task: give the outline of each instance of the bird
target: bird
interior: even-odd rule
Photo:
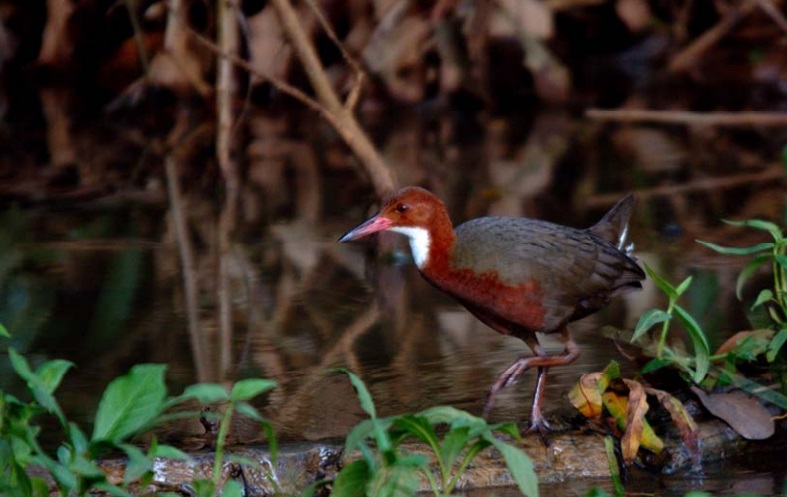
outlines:
[[[408,237],[413,260],[422,277],[432,285],[455,299],[479,320],[496,332],[522,339],[534,354],[521,356],[502,372],[489,390],[483,410],[483,418],[488,418],[499,392],[518,381],[527,370],[537,367],[537,377],[527,432],[546,434],[551,428],[541,411],[548,368],[571,364],[579,356],[579,348],[569,332],[568,324],[592,314],[604,307],[616,296],[630,290],[640,289],[645,274],[633,255],[633,245],[627,241],[629,219],[633,209],[634,197],[630,194],[621,199],[592,227],[580,229],[540,220],[521,217],[488,216],[471,219],[454,228],[444,203],[427,189],[409,185],[387,196],[377,213],[343,235],[338,242],[346,243],[382,231],[398,233]],[[560,354],[548,355],[537,339],[539,334],[556,334],[565,346]]]

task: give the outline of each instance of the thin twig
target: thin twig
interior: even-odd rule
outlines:
[[[297,13],[288,0],[272,0],[280,19],[283,28],[300,60],[320,103],[325,107],[324,116],[333,119],[332,124],[347,144],[360,159],[374,186],[378,196],[382,198],[392,190],[395,184],[394,177],[375,147],[359,125],[351,111],[344,106],[333,89],[314,47],[302,27]]]
[[[779,9],[775,4],[774,0],[756,0],[756,1],[762,11],[763,10],[775,23],[779,28],[787,34],[787,20]]]
[[[703,53],[707,51],[731,31],[737,24],[751,13],[757,6],[756,0],[749,0],[738,8],[732,8],[716,25],[705,32],[673,57],[670,62],[668,67],[671,72],[683,72],[694,66]]]
[[[635,193],[638,199],[642,200],[652,197],[674,195],[698,191],[715,191],[747,184],[779,182],[784,180],[784,169],[780,166],[772,166],[755,173],[749,173],[713,178],[704,178],[679,184],[659,186],[652,188],[637,190]],[[625,194],[617,192],[590,196],[583,205],[593,208],[611,205]]]
[[[198,381],[202,383],[211,380],[206,353],[207,347],[205,337],[201,331],[199,316],[197,281],[193,250],[188,231],[179,183],[176,160],[171,152],[165,159],[165,166],[172,218],[175,229],[183,272],[184,286],[190,342]]]
[[[655,123],[689,125],[728,126],[787,126],[787,112],[757,112],[753,111],[731,112],[703,112],[681,111],[665,111],[641,109],[587,109],[584,115],[591,119],[624,122]]]
[[[195,40],[219,56],[228,60],[237,66],[262,80],[267,80],[281,92],[297,100],[312,109],[324,115],[325,109],[314,99],[299,89],[280,79],[259,69],[247,61],[236,55],[225,52],[215,43],[211,40],[187,25],[186,24],[187,31]]]
[[[308,0],[308,3],[326,34],[340,51],[344,60],[348,65],[355,76],[353,85],[345,102],[345,107],[352,110],[356,105],[360,95],[365,77],[364,72],[353,57],[347,51],[344,45],[338,38],[333,28],[327,20],[319,7],[314,0]]]

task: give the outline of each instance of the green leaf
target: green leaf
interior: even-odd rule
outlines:
[[[49,412],[58,418],[62,426],[67,426],[67,421],[60,407],[47,384],[32,371],[26,358],[20,354],[13,348],[9,348],[8,351],[14,371],[24,380],[31,391],[36,401],[40,405]]]
[[[8,331],[2,323],[0,323],[0,336],[11,339],[11,337],[10,333]]]
[[[490,430],[498,431],[511,437],[518,440],[521,440],[521,434],[517,425],[513,422],[504,422],[506,423],[501,423],[490,426]]]
[[[774,246],[774,242],[764,242],[753,246],[745,247],[727,247],[700,240],[695,241],[719,253],[727,255],[749,255],[760,252],[771,251]]]
[[[244,497],[244,491],[242,485],[237,481],[233,479],[230,479],[225,482],[221,492],[222,497]]]
[[[666,295],[671,299],[675,299],[678,297],[675,287],[656,273],[648,264],[644,264],[645,270],[648,275],[662,292]]]
[[[134,445],[126,444],[120,444],[118,447],[125,452],[128,459],[124,473],[124,484],[128,485],[138,480],[146,473],[152,469],[152,460],[140,449]]]
[[[668,313],[659,309],[651,309],[641,316],[636,326],[632,337],[630,341],[632,344],[640,338],[652,327],[657,324],[670,320],[673,317]]]
[[[767,302],[773,300],[773,292],[768,289],[763,289],[758,295],[755,301],[751,306],[750,309],[753,310]]]
[[[448,469],[452,468],[457,459],[467,447],[468,442],[473,438],[469,434],[469,427],[459,427],[451,430],[444,435],[437,454],[441,462],[441,467]]]
[[[133,366],[129,373],[110,382],[99,403],[93,434],[91,440],[107,440],[116,444],[132,435],[136,434],[153,423],[162,412],[166,395],[166,388],[164,381],[165,365],[149,364]]]
[[[80,427],[71,421],[69,424],[69,433],[71,444],[74,450],[78,453],[82,453],[88,450],[89,446],[88,441],[83,431],[79,428]]]
[[[188,399],[195,399],[204,404],[210,404],[229,400],[230,396],[225,387],[219,384],[207,383],[200,383],[202,384],[191,385],[185,388],[182,394],[177,398],[178,402]]]
[[[331,493],[331,497],[366,497],[366,487],[372,478],[372,474],[368,465],[365,460],[356,460],[344,466],[335,479]]]
[[[36,371],[36,375],[50,394],[56,390],[60,384],[65,374],[74,364],[68,361],[62,360],[51,360],[42,364]]]
[[[465,426],[470,427],[470,436],[475,436],[480,433],[489,429],[487,422],[482,418],[474,416],[467,412],[451,406],[436,406],[419,412],[417,416],[422,416],[426,418],[429,423],[433,425],[438,424],[448,424],[452,429]]]
[[[78,483],[77,480],[77,476],[64,465],[43,454],[38,454],[30,458],[31,464],[44,467],[52,476],[55,480],[58,486],[62,489],[68,489],[76,493]]]
[[[766,356],[768,362],[772,363],[776,358],[784,344],[787,340],[787,329],[782,329],[776,334],[770,342],[768,346],[768,350]]]
[[[188,454],[173,446],[165,444],[158,444],[149,454],[150,457],[154,457],[168,459],[188,461],[192,461],[192,457],[188,455]]]
[[[92,485],[93,489],[103,492],[116,497],[135,497],[131,493],[107,482],[102,482]]]
[[[339,368],[337,369],[333,370],[347,375],[355,389],[362,409],[372,418],[376,418],[376,411],[372,396],[361,379],[353,372],[343,368]]]
[[[787,255],[783,254],[779,254],[775,256],[776,263],[777,262],[783,269],[787,270]]]
[[[756,219],[752,219],[750,220],[735,221],[733,220],[723,220],[723,222],[731,226],[744,227],[749,227],[769,232],[776,241],[780,241],[782,232],[780,227],[772,222]]]
[[[718,369],[718,375],[721,380],[739,388],[761,399],[771,403],[782,409],[787,409],[787,397],[779,392],[768,388],[741,375],[724,370]]]
[[[742,291],[747,280],[764,264],[770,260],[772,256],[769,252],[765,254],[759,254],[746,264],[739,274],[736,281],[736,295],[739,300],[742,300]]]
[[[388,416],[387,418],[364,420],[354,426],[348,434],[345,440],[345,453],[349,454],[360,447],[365,439],[378,436],[379,432],[385,432],[391,425],[394,419]],[[390,439],[389,444],[390,447]]]
[[[684,281],[679,284],[675,291],[678,297],[682,295],[690,285],[692,281],[692,276],[688,276]]]
[[[521,492],[528,497],[538,497],[538,480],[529,457],[521,450],[511,445],[497,439],[491,435],[483,437],[489,442],[501,453],[512,476]]]
[[[419,470],[426,464],[426,457],[423,455],[412,455],[402,459],[393,465],[382,467],[376,472],[372,474],[371,480],[367,487],[368,495],[376,497],[412,497],[416,494],[419,484]]]
[[[679,305],[675,305],[673,309],[676,315],[684,325],[688,332],[694,346],[695,363],[694,380],[696,383],[700,383],[707,373],[709,368],[709,345],[704,332],[699,325],[689,313]]]
[[[276,387],[277,383],[271,380],[255,378],[248,378],[250,379],[239,380],[233,387],[230,396],[230,400],[233,402],[237,402],[251,399],[259,395]]]
[[[272,424],[267,421],[263,421],[262,426],[265,433],[266,439],[268,443],[268,449],[272,465],[275,464],[278,454],[278,443],[274,428]]]
[[[398,416],[393,423],[393,427],[404,430],[430,446],[436,451],[439,447],[439,441],[433,427],[425,417],[409,414]]]
[[[236,411],[239,413],[256,421],[263,422],[265,418],[260,414],[258,410],[246,402],[241,402],[236,405]]]

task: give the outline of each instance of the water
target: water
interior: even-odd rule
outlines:
[[[0,222],[0,319],[14,335],[12,345],[36,362],[60,357],[76,363],[57,394],[67,414],[87,425],[107,382],[141,362],[166,363],[171,394],[196,381],[230,381],[252,375],[278,380],[280,387],[258,403],[286,441],[340,438],[364,416],[345,377],[329,371],[338,365],[358,372],[368,384],[382,416],[446,403],[479,415],[487,389],[499,372],[528,349],[521,341],[492,332],[421,279],[410,261],[406,243],[395,235],[384,236],[379,252],[374,243],[336,244],[336,238],[365,218],[374,198],[340,143],[320,124],[298,122],[296,138],[290,137],[291,119],[251,113],[252,129],[244,155],[249,168],[230,245],[222,245],[223,198],[211,157],[200,142],[189,145],[187,159],[176,162],[183,192],[183,214],[189,235],[195,301],[190,305],[183,275],[183,243],[179,239],[163,164],[171,158],[131,137],[131,130],[103,121],[80,131],[78,156],[91,158],[61,168],[55,175],[77,174],[82,183],[58,185],[37,174],[14,173],[0,191],[5,211]],[[686,304],[718,346],[731,331],[747,329],[744,308],[734,297],[734,280],[743,261],[715,255],[692,241],[697,238],[738,245],[755,241],[755,236],[718,224],[725,217],[764,217],[779,221],[784,210],[784,194],[773,165],[757,164],[753,172],[715,165],[713,149],[703,149],[703,161],[687,154],[709,143],[702,136],[680,141],[681,130],[657,128],[626,138],[620,128],[583,121],[564,111],[537,113],[529,132],[520,131],[518,120],[467,121],[451,116],[404,116],[394,121],[377,143],[403,183],[424,184],[445,199],[455,222],[485,214],[526,215],[583,227],[598,220],[615,199],[629,191],[640,191],[631,233],[640,257],[673,282],[696,276]],[[649,282],[642,292],[631,294],[570,327],[583,352],[575,364],[551,371],[545,402],[547,418],[573,413],[565,394],[583,373],[601,370],[612,358],[635,370],[599,330],[606,325],[630,329],[644,310],[663,305],[662,298]],[[755,492],[776,496],[783,486],[783,469],[749,470],[737,463],[725,463],[717,476],[689,480],[675,495],[693,487],[737,493],[736,481],[767,482]],[[491,419],[527,421],[535,373],[501,394]],[[177,442],[201,436],[201,425],[183,425],[163,436]],[[0,359],[0,387],[18,393],[22,386]],[[239,425],[232,438],[237,442],[259,439],[256,428]],[[558,353],[561,344],[547,336],[547,350]],[[672,155],[657,157],[666,142]],[[646,488],[655,477],[637,476]],[[719,132],[734,141],[735,132]],[[762,157],[777,149],[763,147]]]

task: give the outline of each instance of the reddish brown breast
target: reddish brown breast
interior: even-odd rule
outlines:
[[[587,231],[524,218],[486,217],[472,220],[458,227],[450,247],[439,247],[444,257],[435,257],[421,270],[428,280],[457,299],[484,321],[494,320],[497,325],[511,330],[552,332],[568,322],[585,316],[606,305],[611,297],[623,289],[638,285],[643,275],[637,264],[616,247]]]

